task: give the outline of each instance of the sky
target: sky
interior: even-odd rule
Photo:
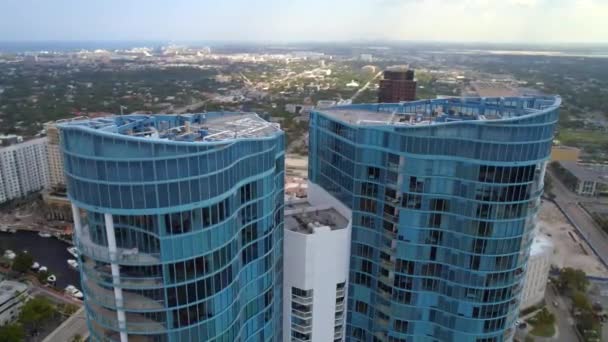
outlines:
[[[290,0],[0,0],[0,41],[65,41],[117,40],[184,41],[287,42],[314,41],[429,41],[452,42],[545,43],[608,43],[608,0]]]

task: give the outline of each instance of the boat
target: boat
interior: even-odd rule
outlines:
[[[8,233],[9,231],[9,229],[5,226],[0,226],[0,232]]]
[[[16,253],[15,253],[11,250],[6,250],[4,253],[4,258],[9,259],[7,260],[12,260],[16,258]]]
[[[69,295],[74,298],[78,299],[82,299],[83,297],[83,293],[74,286],[72,285],[68,285],[65,289],[65,293]]]
[[[9,229],[8,232],[12,234],[18,233],[17,232],[17,230],[13,228],[11,229]]]
[[[55,275],[53,274],[52,274],[48,276],[46,280],[47,280],[48,283],[52,283],[56,282],[56,278],[57,279]]]
[[[42,231],[38,233],[39,236],[43,238],[49,238],[53,235],[47,232],[42,232]]]
[[[38,268],[38,272],[47,272],[48,270],[49,269],[45,266],[41,266]]]
[[[40,266],[41,265],[37,262],[34,262],[31,266],[30,268],[35,271],[38,270],[39,270]]]
[[[69,266],[70,267],[74,269],[77,269],[78,268],[78,264],[77,260],[73,259],[68,259],[67,262]]]
[[[68,253],[69,253],[76,258],[78,258],[79,252],[77,247],[73,246],[67,248]]]

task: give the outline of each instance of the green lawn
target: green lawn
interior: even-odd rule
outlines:
[[[582,130],[562,129],[559,133],[558,139],[562,144],[567,145],[581,146],[582,145],[591,145],[604,144],[608,143],[608,136],[605,132],[599,131]]]
[[[538,325],[533,325],[533,329],[530,332],[530,334],[541,337],[552,337],[555,333],[555,329],[554,324],[536,324]]]

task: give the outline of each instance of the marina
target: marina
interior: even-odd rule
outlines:
[[[37,232],[25,231],[17,231],[16,233],[0,232],[0,250],[4,254],[6,250],[10,250],[16,253],[26,250],[32,255],[38,271],[42,268],[46,268],[50,275],[55,275],[55,286],[60,289],[63,289],[70,284],[80,288],[80,280],[78,270],[70,265],[67,260],[75,257],[67,250],[71,245],[56,238],[41,237]]]

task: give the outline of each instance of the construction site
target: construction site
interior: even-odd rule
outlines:
[[[542,234],[550,239],[554,246],[554,254],[552,258],[552,265],[558,268],[569,267],[583,270],[588,276],[603,277],[608,277],[608,270],[594,253],[585,240],[580,237],[576,230],[568,221],[564,215],[555,204],[549,201],[543,201],[539,215],[538,234]]]

